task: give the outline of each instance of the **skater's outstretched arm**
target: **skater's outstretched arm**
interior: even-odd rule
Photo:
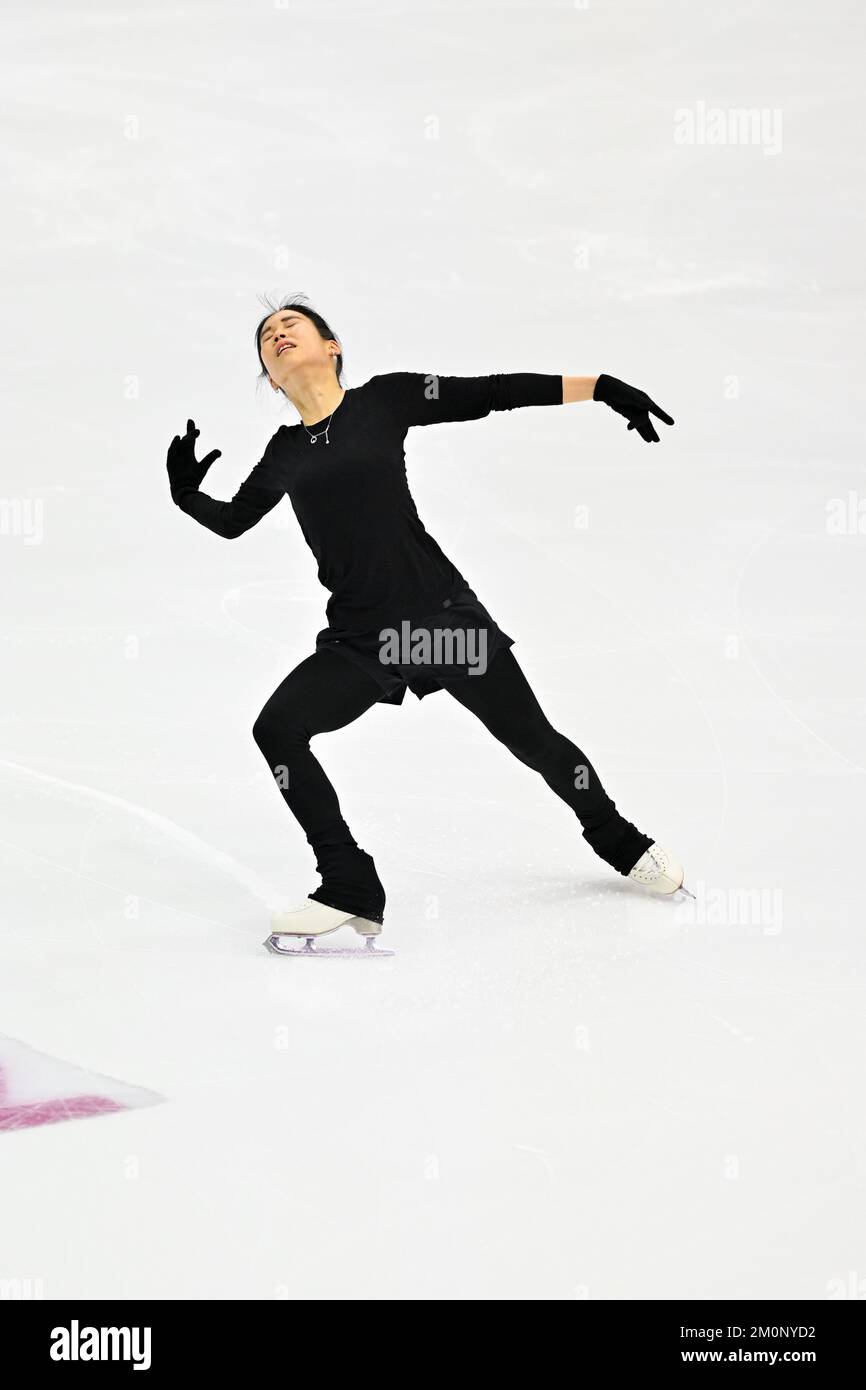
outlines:
[[[406,429],[413,426],[481,418],[493,411],[511,410],[517,407],[560,404],[591,400],[602,401],[629,421],[628,428],[633,429],[647,442],[659,441],[650,413],[670,426],[675,422],[646,393],[606,374],[595,376],[565,376],[535,373],[504,373],[475,377],[442,376],[411,372],[394,372],[374,376],[369,384],[384,398],[390,410]]]
[[[518,407],[563,404],[563,378],[559,375],[532,373],[504,373],[473,377],[446,376],[403,371],[376,375],[368,384],[385,402],[389,410],[404,428],[453,421],[462,421],[481,418],[493,411],[511,410]]]
[[[200,491],[200,485],[211,464],[221,455],[221,450],[214,450],[199,462],[195,457],[195,440],[200,432],[190,418],[184,437],[175,436],[169,448],[167,463],[172,498],[176,504],[201,524],[224,538],[238,537],[253,526],[279,502],[285,491],[279,482],[274,466],[274,446],[276,435],[270,441],[262,458],[230,501],[217,500]]]

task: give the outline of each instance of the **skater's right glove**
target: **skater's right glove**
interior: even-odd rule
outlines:
[[[183,437],[175,436],[168,449],[167,464],[172,500],[180,506],[184,498],[192,493],[197,492],[210,466],[222,454],[219,449],[213,450],[202,461],[197,461],[195,455],[195,440],[201,432],[194,426],[194,420],[188,420],[187,432]]]
[[[619,414],[629,420],[628,430],[635,429],[646,442],[659,442],[659,437],[650,418],[650,411],[670,427],[675,421],[652,401],[646,393],[606,374],[598,376],[593,395],[593,400],[602,401]]]

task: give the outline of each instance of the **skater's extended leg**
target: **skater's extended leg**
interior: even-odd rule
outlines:
[[[601,858],[626,876],[653,842],[619,813],[585,754],[549,723],[511,649],[500,649],[486,672],[446,686],[455,699],[478,717],[491,733],[521,761],[538,772],[556,794],[573,809],[582,826],[584,838]]]
[[[359,848],[342,815],[335,789],[309,747],[312,736],[342,728],[368,710],[381,697],[381,688],[369,675],[337,653],[322,648],[299,664],[276,689],[255,721],[253,735],[269,765],[285,801],[301,825],[314,852],[323,885],[309,896],[332,907],[350,910],[362,916],[381,918],[386,896],[371,857]]]

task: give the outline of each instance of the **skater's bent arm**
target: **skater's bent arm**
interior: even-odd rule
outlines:
[[[175,477],[172,486],[172,497],[180,509],[186,512],[202,525],[224,538],[236,538],[252,527],[277,505],[286,492],[279,464],[279,430],[269,443],[261,460],[256,465],[230,501],[218,500],[201,491],[196,484],[202,477],[203,460],[196,473],[190,463],[186,473],[175,463]]]
[[[284,493],[254,484],[251,474],[230,501],[220,501],[200,491],[192,491],[182,494],[177,505],[202,525],[224,538],[236,538],[248,530],[277,505]]]

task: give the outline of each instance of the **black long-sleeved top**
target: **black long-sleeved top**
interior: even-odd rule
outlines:
[[[318,565],[318,578],[331,595],[326,614],[333,631],[359,632],[418,618],[469,585],[422,525],[408,486],[403,443],[410,426],[483,418],[492,411],[562,403],[562,376],[533,373],[499,374],[476,377],[450,377],[403,371],[376,375],[361,386],[347,389],[334,414],[312,425],[281,426],[268,443],[263,456],[229,503],[192,490],[180,496],[177,503],[200,523],[223,537],[237,537],[255,524],[287,494]],[[321,434],[313,445],[309,435],[323,430],[330,417],[329,444]]]

